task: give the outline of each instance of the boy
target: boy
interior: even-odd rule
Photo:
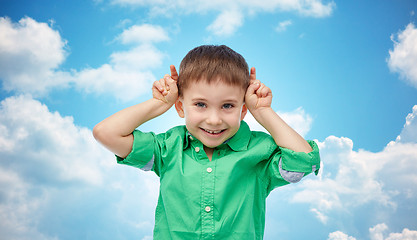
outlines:
[[[272,91],[256,78],[255,67],[249,72],[247,63],[242,56],[226,46],[200,46],[190,51],[181,62],[179,76],[173,64],[169,67],[172,72],[152,85],[153,98],[137,105],[125,109],[109,117],[93,128],[94,137],[115,154],[119,163],[154,171],[160,178],[160,192],[155,215],[154,239],[240,239],[262,239],[265,225],[265,199],[274,188],[293,182],[298,182],[303,176],[313,172],[318,173],[320,162],[317,145],[312,141],[306,141],[284,122],[271,108]],[[147,121],[159,116],[170,109],[174,104],[180,118],[185,118],[186,126],[177,126],[162,134],[144,133],[134,129]],[[243,119],[248,109],[254,117],[270,134],[250,131]]]

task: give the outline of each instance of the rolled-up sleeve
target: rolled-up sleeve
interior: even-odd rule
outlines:
[[[292,150],[284,148],[281,148],[281,153],[282,169],[286,171],[293,172],[299,172],[307,174],[314,172],[317,176],[320,166],[320,161],[319,150],[317,144],[313,141],[309,140],[307,141],[313,150],[309,153],[300,152],[296,152]]]
[[[275,146],[273,153],[267,163],[264,171],[266,179],[265,181],[266,185],[266,193],[269,194],[269,192],[278,187],[291,183],[295,183],[300,181],[304,177],[309,174],[313,172],[317,175],[320,167],[320,161],[319,150],[317,144],[313,141],[307,141],[312,148],[312,152],[308,153],[300,152],[296,152],[292,150],[280,147]]]
[[[155,133],[144,133],[140,131],[136,130],[133,133],[134,139],[131,152],[129,154],[126,158],[122,158],[116,155],[117,163],[126,165],[131,166],[147,171],[152,170],[154,162],[154,155]]]

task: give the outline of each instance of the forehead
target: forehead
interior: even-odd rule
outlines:
[[[226,84],[226,83],[219,80],[212,82],[202,81],[194,82],[190,83],[183,91],[183,99],[190,99],[199,98],[207,100],[216,101],[223,101],[228,100],[243,101],[245,93],[241,86],[237,85]]]

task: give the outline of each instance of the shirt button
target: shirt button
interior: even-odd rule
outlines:
[[[188,137],[190,138],[188,139],[193,140],[193,137],[191,136]]]
[[[208,207],[205,207],[205,211],[208,212],[212,211],[211,210],[210,206],[206,206]]]
[[[211,173],[212,172],[212,168],[208,167],[207,170],[208,173]]]
[[[200,149],[199,147],[196,147],[195,150],[197,153],[201,150]]]

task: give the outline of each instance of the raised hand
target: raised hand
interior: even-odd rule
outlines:
[[[152,90],[153,98],[160,100],[170,105],[173,105],[178,98],[178,93],[177,82],[179,77],[175,67],[176,66],[172,65],[170,67],[171,75],[166,74],[164,77],[159,80],[158,80],[153,83]]]
[[[246,92],[245,97],[245,102],[246,106],[252,114],[256,111],[263,108],[269,108],[271,107],[272,99],[272,92],[270,88],[266,86],[258,80],[256,78],[256,69],[252,66],[250,73],[250,84]]]

